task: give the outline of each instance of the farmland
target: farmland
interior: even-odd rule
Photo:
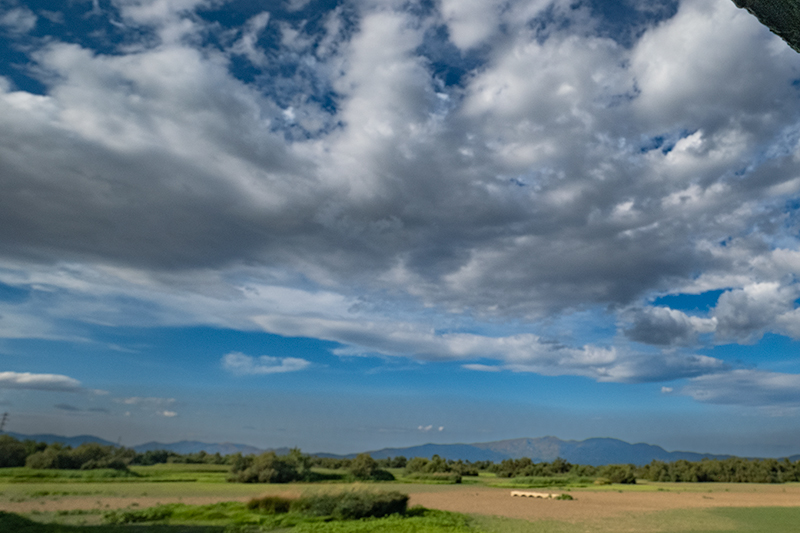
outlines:
[[[245,503],[255,497],[271,495],[295,498],[308,494],[387,490],[409,494],[409,508],[417,506],[450,513],[430,512],[404,518],[385,518],[339,522],[312,521],[295,524],[294,531],[384,531],[520,533],[537,532],[574,533],[586,531],[611,532],[631,531],[660,533],[745,532],[789,532],[800,519],[800,484],[659,483],[642,481],[635,485],[594,485],[580,484],[536,490],[570,494],[574,500],[565,501],[510,497],[513,481],[483,474],[458,484],[408,483],[398,473],[398,481],[385,483],[317,483],[253,484],[225,483],[226,465],[169,464],[131,468],[134,477],[103,477],[103,471],[36,471],[25,468],[0,470],[0,511],[12,512],[37,523],[65,525],[66,529],[30,529],[31,533],[104,531],[174,532],[182,531],[221,532],[236,520],[249,521]],[[171,517],[144,524],[112,526],[108,524],[113,511],[138,513],[152,508],[169,510]],[[262,520],[261,527],[269,531],[271,522]]]

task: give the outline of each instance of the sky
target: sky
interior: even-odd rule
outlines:
[[[63,2],[0,0],[0,410],[10,413],[5,430],[23,433],[90,434],[129,446],[149,441],[237,442],[262,447],[296,446],[307,452],[347,453],[428,443],[464,443],[553,435],[563,439],[611,437],[677,450],[759,456],[800,454],[800,56],[731,0],[67,0]]]

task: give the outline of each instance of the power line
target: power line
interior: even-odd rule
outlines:
[[[4,412],[6,413],[3,413],[2,418],[0,421],[0,432],[2,432],[5,425],[7,421],[9,413],[8,412]]]

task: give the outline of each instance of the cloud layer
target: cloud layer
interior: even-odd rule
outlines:
[[[44,87],[40,94],[20,89],[21,79],[0,78],[0,243],[0,283],[26,292],[21,300],[0,301],[0,332],[4,337],[79,338],[91,335],[88,324],[173,326],[203,324],[335,341],[340,355],[362,354],[462,362],[466,368],[584,376],[601,381],[641,382],[693,378],[685,393],[703,402],[726,395],[701,395],[699,387],[735,378],[730,363],[695,352],[720,343],[753,343],[768,331],[800,339],[796,198],[800,189],[800,64],[792,50],[728,0],[688,0],[655,8],[650,1],[630,2],[622,19],[608,17],[597,2],[538,1],[413,3],[353,1],[321,13],[294,1],[287,11],[255,11],[233,24],[214,20],[212,2],[118,1],[91,14],[102,28],[103,42],[57,34],[56,14],[39,16],[15,2],[3,4],[0,27],[28,51],[26,74]],[[267,374],[306,369],[310,361],[230,352],[221,363],[232,374]],[[724,290],[710,311],[692,312],[651,303],[658,295],[702,292]],[[80,384],[4,372],[4,386],[20,388],[23,380],[69,388]],[[602,337],[581,333],[610,321],[616,330]],[[577,315],[585,320],[582,328],[562,328]]]

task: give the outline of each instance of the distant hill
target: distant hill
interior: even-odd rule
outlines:
[[[209,454],[219,453],[222,455],[228,455],[238,453],[245,455],[264,453],[262,452],[266,451],[252,446],[242,444],[228,443],[213,444],[196,441],[179,441],[181,442],[169,443],[151,442],[131,447],[136,451],[140,453],[156,450],[166,450],[181,454],[191,454],[203,451]],[[288,453],[288,447],[274,450],[278,455]]]
[[[74,447],[78,446],[84,443],[98,443],[102,445],[116,445],[118,444],[98,437],[87,435],[82,435],[71,437],[67,437],[51,434],[43,434],[27,435],[11,432],[5,432],[3,433],[20,440],[32,440],[38,442],[43,442],[49,444],[59,442]]]
[[[698,461],[704,458],[723,459],[731,456],[680,451],[668,452],[659,446],[643,443],[631,444],[614,438],[592,438],[581,441],[570,440],[565,441],[553,436],[535,438],[523,438],[471,444],[430,444],[401,448],[387,448],[366,452],[376,459],[401,456],[430,458],[434,455],[453,460],[478,461],[488,460],[498,462],[507,459],[530,458],[535,462],[551,462],[559,456],[571,463],[599,466],[607,464],[632,464],[643,465],[655,460],[670,462],[678,460]],[[210,454],[219,453],[223,455],[238,453],[245,455],[270,451],[243,444],[229,443],[207,443],[196,441],[182,441],[173,443],[150,442],[131,447],[141,453],[150,450],[169,450],[183,455],[204,451]],[[9,432],[6,434],[21,440],[30,439],[47,443],[60,442],[74,447],[86,442],[95,442],[105,445],[115,445],[115,443],[89,435],[66,437],[50,434],[26,435]],[[354,458],[357,454],[340,455],[325,453],[314,453],[321,457]],[[288,453],[290,448],[271,449],[279,455]],[[800,454],[789,457],[791,461],[800,460]]]
[[[131,448],[140,453],[153,450],[166,450],[181,454],[189,454],[204,451],[210,454],[214,454],[218,452],[222,455],[241,453],[245,455],[262,453],[267,450],[260,449],[249,445],[230,443],[205,443],[197,441],[181,441],[173,443],[150,442],[132,447]],[[116,445],[118,444],[92,435],[84,435],[68,437],[50,434],[42,434],[28,435],[11,432],[4,432],[19,440],[32,440],[49,444],[59,442],[74,447],[78,446],[84,443],[98,443],[102,445]],[[289,448],[280,448],[273,450],[278,454],[284,454],[289,452]]]
[[[482,443],[445,445],[441,444],[430,444],[405,448],[389,448],[368,452],[372,457],[377,459],[402,455],[408,457],[431,457],[436,454],[445,459],[476,461],[481,460],[491,460],[497,462],[507,459],[530,458],[535,462],[550,462],[560,457],[574,464],[584,464],[598,466],[608,464],[631,464],[642,465],[655,460],[669,462],[681,459],[697,461],[703,458],[724,459],[731,456],[678,451],[670,453],[658,446],[643,443],[631,444],[614,438],[594,438],[581,441],[565,441],[551,436],[539,438],[523,438]]]
[[[478,445],[460,444],[427,444],[423,445],[404,448],[385,448],[380,450],[368,452],[374,459],[381,459],[389,457],[404,456],[408,458],[417,457],[431,458],[434,454],[446,459],[461,460],[474,462],[488,460],[498,462],[510,457],[506,454],[490,449],[481,449]],[[351,454],[347,456],[351,458],[356,456],[356,454]]]

